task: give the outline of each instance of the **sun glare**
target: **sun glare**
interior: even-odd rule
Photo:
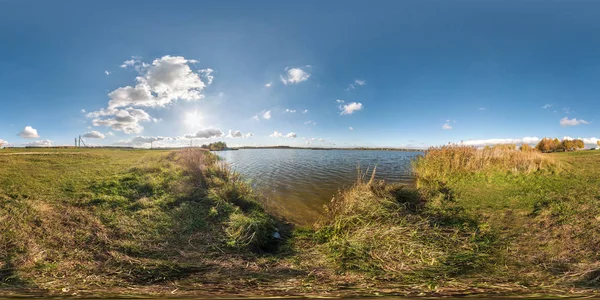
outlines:
[[[194,128],[201,127],[202,125],[202,116],[196,111],[192,112],[194,113],[186,113],[184,119],[184,123],[190,127],[190,128]]]

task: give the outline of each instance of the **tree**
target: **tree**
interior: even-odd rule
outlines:
[[[224,142],[218,141],[220,142],[211,143],[208,145],[208,149],[212,151],[218,151],[227,149],[227,146],[225,142]]]
[[[537,149],[533,147],[528,144],[523,144],[520,146],[520,150],[523,152],[535,152]]]
[[[577,149],[581,149],[585,148],[585,144],[583,140],[579,139],[575,140],[574,141],[574,147]]]
[[[536,149],[542,152],[548,152],[555,151],[556,149],[555,141],[549,138],[544,138],[536,145]]]

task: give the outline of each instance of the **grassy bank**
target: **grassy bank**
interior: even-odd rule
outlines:
[[[568,153],[546,154],[499,147],[480,150],[469,147],[444,147],[432,149],[414,162],[413,168],[417,177],[417,190],[409,190],[371,181],[359,183],[352,189],[341,193],[330,205],[328,218],[321,225],[318,234],[322,239],[323,251],[338,268],[346,272],[368,273],[375,277],[437,290],[458,289],[468,293],[476,290],[492,292],[497,291],[525,293],[569,293],[596,290],[600,285],[600,230],[600,152],[586,151]]]
[[[184,150],[175,152],[139,150],[26,150],[2,151],[0,158],[0,281],[0,288],[33,289],[61,292],[93,290],[117,291],[121,288],[139,288],[147,292],[152,290],[152,286],[170,285],[194,276],[200,282],[209,277],[218,282],[222,276],[224,282],[244,276],[244,271],[233,271],[242,264],[256,263],[260,256],[275,249],[279,241],[272,236],[277,230],[277,222],[262,210],[254,193],[237,175],[231,172],[208,151]]]
[[[195,150],[169,151],[97,149],[4,149],[0,156],[0,294],[32,292],[63,295],[117,294],[200,295],[411,295],[455,295],[484,293],[557,294],[590,293],[600,286],[600,188],[600,152],[587,151],[550,154],[517,151],[499,147],[482,150],[445,147],[431,150],[413,164],[418,188],[383,183],[366,174],[351,188],[340,192],[327,206],[324,217],[315,227],[294,229],[270,216],[261,206],[261,198],[238,176],[207,151]]]

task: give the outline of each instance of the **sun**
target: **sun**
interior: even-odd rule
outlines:
[[[194,128],[201,127],[202,125],[202,116],[196,111],[192,112],[194,113],[186,113],[184,117],[184,123],[190,127],[190,128]]]

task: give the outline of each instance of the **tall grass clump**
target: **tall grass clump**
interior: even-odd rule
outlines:
[[[323,250],[335,266],[345,271],[357,271],[407,282],[441,279],[467,275],[476,270],[485,270],[487,264],[492,262],[489,254],[492,250],[493,239],[491,233],[487,232],[484,227],[458,210],[446,210],[430,209],[415,190],[399,185],[392,185],[379,181],[374,181],[372,176],[369,181],[359,180],[353,187],[338,194],[327,207],[325,216],[318,225],[317,236],[323,244]]]
[[[260,199],[248,183],[244,181],[240,174],[232,171],[227,164],[219,160],[217,156],[203,150],[190,148],[180,151],[180,161],[184,166],[201,196],[212,202],[211,213],[214,217],[224,218],[223,227],[226,238],[226,245],[235,248],[246,248],[261,251],[272,249],[277,241],[273,236],[277,230],[275,219],[266,212],[259,203]]]

